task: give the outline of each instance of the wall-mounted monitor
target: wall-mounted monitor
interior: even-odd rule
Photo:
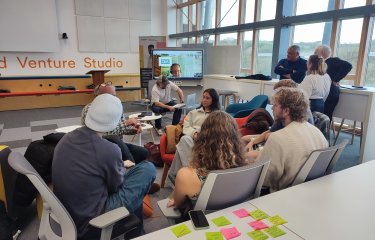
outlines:
[[[153,49],[153,76],[156,80],[160,75],[164,75],[171,79],[178,80],[201,80],[203,76],[203,50],[191,49],[168,48],[166,49]],[[171,66],[178,64],[180,68],[180,75],[172,74]]]

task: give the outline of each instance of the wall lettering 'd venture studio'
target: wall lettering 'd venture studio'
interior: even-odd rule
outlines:
[[[16,63],[16,67],[22,69],[73,69],[77,68],[77,61],[72,59],[55,59],[51,58],[41,59],[34,59],[27,56],[24,57],[16,56],[16,61],[11,62]],[[96,69],[113,69],[120,68],[124,67],[124,61],[111,57],[104,59],[99,59],[88,57],[84,57],[82,61],[78,62],[79,66],[89,69],[95,68]],[[0,69],[7,69],[9,66],[7,56],[2,56],[4,57],[0,57]]]

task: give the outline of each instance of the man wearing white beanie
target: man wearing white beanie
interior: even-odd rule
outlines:
[[[67,209],[76,224],[78,238],[95,238],[100,232],[88,224],[91,219],[107,211],[123,206],[136,215],[142,221],[143,215],[142,202],[156,176],[156,170],[152,163],[143,161],[128,170],[124,168],[120,147],[101,137],[106,132],[112,131],[117,125],[123,113],[121,101],[116,97],[109,94],[101,94],[95,98],[88,110],[84,126],[65,135],[56,146],[52,166],[52,175],[55,194]]]

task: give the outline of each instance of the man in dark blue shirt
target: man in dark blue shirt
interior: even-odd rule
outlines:
[[[300,51],[300,47],[296,45],[293,45],[288,48],[287,54],[287,58],[279,61],[274,70],[276,74],[280,75],[280,80],[283,79],[291,79],[297,83],[301,83],[303,80],[306,74],[307,68],[307,61],[299,56]]]

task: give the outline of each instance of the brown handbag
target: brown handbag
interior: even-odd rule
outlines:
[[[152,142],[147,142],[149,143],[144,144],[144,146],[148,151],[148,160],[153,163],[156,167],[162,167],[164,166],[164,162],[162,160],[160,152],[160,144],[156,144]]]

